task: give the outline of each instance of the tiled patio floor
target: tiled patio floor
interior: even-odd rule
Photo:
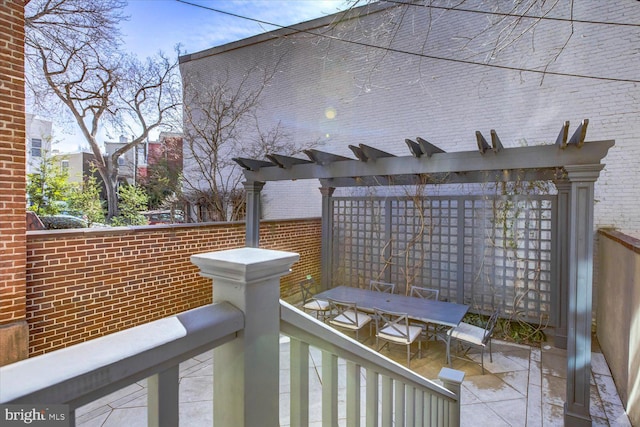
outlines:
[[[479,364],[454,358],[453,368],[466,372],[462,390],[461,426],[562,426],[566,371],[566,351],[557,349],[550,345],[537,348],[498,341],[493,342],[493,364],[485,357],[486,374],[482,376]],[[77,427],[101,426],[126,427],[147,426],[145,381],[132,385],[76,410]],[[207,352],[180,365],[180,423],[184,426],[212,426],[212,399],[213,387],[212,352]],[[631,426],[616,391],[609,369],[602,354],[594,351],[592,358],[591,411],[594,426]],[[412,360],[411,368],[428,379],[436,379],[444,361],[444,344],[431,342],[421,358]],[[321,360],[319,351],[311,353],[310,367],[317,373],[310,379],[311,389],[310,426],[320,426],[320,380]],[[281,426],[289,426],[288,405],[289,392],[288,377],[288,340],[284,337],[281,341]],[[386,348],[382,353],[402,363],[405,357],[404,347],[394,346],[389,352]]]

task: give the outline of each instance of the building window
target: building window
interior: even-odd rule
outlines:
[[[32,157],[42,157],[42,140],[40,139],[33,138],[31,141],[31,153]]]
[[[124,158],[122,157],[118,157],[117,162],[119,167],[120,166],[124,166],[125,162]]]
[[[61,167],[63,172],[68,172],[69,168],[69,160],[62,160],[61,163]]]

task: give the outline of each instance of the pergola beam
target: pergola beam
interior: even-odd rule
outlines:
[[[551,180],[556,180],[562,173],[562,169],[545,169],[538,171],[512,170],[494,171],[484,171],[453,173],[425,174],[421,175],[394,175],[391,180],[388,176],[356,177],[352,177],[320,179],[322,187],[351,187],[374,186],[407,185],[426,185],[472,183],[501,182],[526,181]]]
[[[551,145],[505,148],[498,155],[484,156],[475,151],[441,153],[431,158],[407,156],[399,157],[379,157],[373,162],[369,162],[350,159],[321,164],[310,163],[293,165],[288,169],[282,169],[269,162],[264,162],[264,166],[256,169],[255,164],[251,164],[252,168],[244,171],[247,180],[265,182],[304,179],[323,179],[356,178],[397,175],[430,175],[478,172],[498,172],[511,171],[515,174],[544,169],[556,170],[568,165],[597,164],[605,157],[610,147],[614,145],[614,140],[584,142],[581,147],[576,144],[572,144],[563,149],[557,145]],[[471,179],[465,182],[478,182],[476,177],[471,173]]]

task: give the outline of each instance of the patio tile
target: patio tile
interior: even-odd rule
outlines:
[[[612,406],[606,407],[605,410],[607,414],[607,418],[611,426],[622,427],[632,427],[632,426],[626,413],[623,406]]]
[[[462,406],[467,405],[477,404],[478,403],[482,403],[482,401],[472,392],[465,386],[464,381],[463,384],[461,388],[461,402]]]
[[[200,401],[198,402],[185,402],[180,404],[179,411],[179,422],[181,426],[209,426],[213,425],[213,401]]]
[[[541,356],[539,349],[532,349],[530,354],[529,375],[529,380],[530,384],[535,384],[533,385],[541,386],[542,375],[540,358]]]
[[[527,395],[527,416],[526,423],[527,427],[540,427],[543,425],[542,408],[542,391],[540,386],[538,385],[529,384]]]
[[[147,389],[143,388],[132,393],[128,395],[114,401],[110,403],[110,406],[114,408],[125,407],[130,407],[143,406],[147,405]]]
[[[213,376],[213,364],[209,361],[207,362],[199,362],[198,364],[194,365],[180,373],[180,377],[190,377],[209,376]]]
[[[553,404],[543,402],[542,406],[543,424],[544,427],[564,427],[564,406],[553,405]]]
[[[522,426],[526,425],[527,417],[527,398],[520,398],[522,399],[505,400],[497,402],[490,402],[485,404],[494,411],[497,416],[506,422],[509,426]]]
[[[526,396],[494,375],[479,375],[465,378],[463,385],[481,401],[485,403],[490,402],[512,399],[518,399]]]
[[[620,399],[612,377],[605,375],[594,374],[596,384],[604,409],[607,414],[608,418],[614,419],[618,418],[619,414],[618,408],[622,408],[622,403]]]
[[[591,368],[593,373],[602,375],[611,376],[611,373],[605,358],[602,353],[591,352]]]
[[[524,396],[527,396],[528,389],[529,383],[529,371],[514,371],[504,373],[496,374],[496,376],[519,392]]]
[[[76,409],[76,417],[99,408],[104,406],[108,406],[112,403],[121,399],[126,398],[131,395],[143,389],[144,388],[137,384],[132,384],[96,400],[83,406]]]
[[[201,362],[210,361],[212,361],[213,357],[213,354],[214,350],[212,349],[213,350],[209,350],[199,355],[192,357],[195,359]]]
[[[113,408],[107,405],[104,405],[97,407],[90,411],[85,411],[79,414],[76,409],[76,426],[87,426],[102,425],[102,424],[110,414]],[[101,420],[98,425],[98,420]]]
[[[213,376],[209,377],[185,377],[180,380],[179,395],[179,402],[192,402],[210,400],[213,398]]]
[[[111,414],[111,408],[109,408],[108,411],[92,417],[87,418],[88,413],[80,417],[76,417],[76,426],[81,427],[79,426],[86,427],[99,427],[103,426],[106,420]]]
[[[484,365],[486,370],[495,374],[516,371],[527,371],[529,362],[528,357],[528,353],[526,358],[521,358],[513,357],[499,353],[493,355],[493,362],[490,361],[488,355],[485,355]],[[478,364],[481,364],[481,354],[472,354],[468,356]]]
[[[461,427],[476,427],[481,426],[504,427],[511,427],[508,423],[499,417],[487,404],[479,403],[480,404],[468,405],[463,405],[461,408]]]
[[[114,409],[102,425],[105,427],[120,427],[124,426],[131,427],[147,427],[147,407],[137,407],[135,408]]]
[[[559,406],[563,406],[564,404],[566,393],[566,380],[552,375],[547,375],[542,377],[542,402],[545,403]]]
[[[194,367],[196,366],[200,366],[202,362],[194,358],[191,358],[179,364],[180,377],[184,375],[188,372]]]
[[[566,353],[560,353],[553,351],[542,351],[541,358],[541,367],[543,375],[550,375],[562,378],[566,378],[566,372],[567,366],[566,357]]]
[[[607,415],[604,409],[597,387],[593,384],[590,388],[590,413],[592,417],[597,417],[606,419]]]

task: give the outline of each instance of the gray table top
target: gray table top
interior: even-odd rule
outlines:
[[[359,288],[343,286],[339,286],[319,293],[314,298],[321,300],[331,299],[341,301],[355,302],[358,308],[364,311],[371,311],[375,308],[394,312],[407,313],[410,319],[452,327],[457,326],[469,309],[468,305],[424,299],[409,296],[385,293]]]

